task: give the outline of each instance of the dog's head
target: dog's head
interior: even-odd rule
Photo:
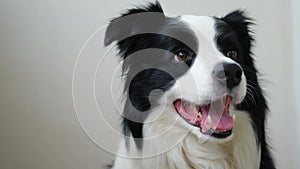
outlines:
[[[179,117],[187,125],[197,130],[199,134],[223,140],[231,135],[234,122],[234,117],[229,110],[230,105],[243,109],[243,101],[247,96],[247,81],[257,82],[256,71],[251,56],[251,46],[252,40],[249,29],[250,19],[244,16],[243,11],[235,11],[223,17],[197,16],[185,15],[177,17],[169,17],[165,15],[160,5],[156,3],[147,6],[130,9],[120,17],[113,19],[107,28],[105,40],[105,45],[109,45],[116,40],[120,55],[123,60],[123,73],[125,77],[125,91],[127,98],[124,110],[124,133],[138,139],[143,137],[143,123],[155,109],[163,104],[169,106],[173,117]]]

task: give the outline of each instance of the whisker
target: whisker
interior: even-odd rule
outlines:
[[[247,84],[247,86],[250,88],[247,88],[247,94],[251,95],[250,96],[249,99],[252,99],[250,101],[254,102],[255,106],[257,106],[257,104],[255,100],[253,91],[250,89],[254,87],[252,86]],[[257,94],[257,93],[256,92],[256,94]]]

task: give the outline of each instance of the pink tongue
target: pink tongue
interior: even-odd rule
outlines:
[[[231,101],[231,97],[230,96],[226,96],[226,98],[220,99],[211,103],[210,107],[207,106],[201,107],[201,110],[205,120],[202,121],[201,125],[204,132],[211,128],[215,130],[230,130],[233,126],[234,121],[233,120],[229,113],[229,105]],[[208,121],[208,115],[209,115],[211,120],[211,124],[209,126]]]

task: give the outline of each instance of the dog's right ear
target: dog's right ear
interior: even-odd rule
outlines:
[[[119,42],[126,38],[137,34],[146,33],[154,33],[157,27],[160,26],[163,21],[165,17],[162,9],[160,4],[156,1],[155,3],[149,3],[148,5],[140,7],[129,9],[123,14],[119,17],[116,18],[112,20],[111,21],[106,30],[104,42],[105,46],[107,46],[111,44],[111,43],[115,41]]]

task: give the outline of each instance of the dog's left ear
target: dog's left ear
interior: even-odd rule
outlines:
[[[220,19],[227,23],[236,33],[238,37],[242,43],[244,49],[246,49],[245,53],[246,52],[250,52],[252,44],[253,39],[251,35],[251,33],[254,33],[248,28],[253,24],[253,20],[245,15],[245,12],[241,10],[238,10],[234,11],[221,18]]]
[[[144,33],[155,33],[159,26],[161,26],[163,21],[164,21],[165,17],[164,13],[158,1],[157,1],[153,3],[150,3],[144,6],[140,6],[135,8],[129,9],[119,17],[112,19],[106,30],[104,42],[105,46],[109,45],[110,44],[115,41],[119,42],[131,36]]]

